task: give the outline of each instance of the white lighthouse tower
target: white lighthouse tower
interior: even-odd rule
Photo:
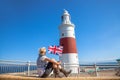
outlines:
[[[73,23],[71,23],[70,16],[70,15],[67,10],[64,10],[64,12],[61,18],[62,18],[62,22],[60,26],[59,25],[60,35],[60,45],[63,46],[63,52],[61,57],[60,55],[60,61],[61,59],[64,68],[68,70],[72,70],[72,73],[78,73],[79,69],[79,63],[77,50],[76,45],[75,35],[74,31],[76,31],[74,29],[75,27]]]

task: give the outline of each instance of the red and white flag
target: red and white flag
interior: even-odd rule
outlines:
[[[61,56],[62,55],[63,47],[64,46],[57,46],[53,45],[55,46],[48,46],[48,53],[49,53]]]

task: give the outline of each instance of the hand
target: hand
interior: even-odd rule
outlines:
[[[61,63],[61,61],[57,62],[58,64],[59,66]]]
[[[58,62],[61,64],[61,61]]]

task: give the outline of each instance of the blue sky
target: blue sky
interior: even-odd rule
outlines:
[[[71,20],[75,25],[75,31],[77,47],[80,62],[91,62],[107,60],[114,60],[118,58],[120,58],[120,0],[1,0],[0,3],[0,59],[5,60],[13,60],[36,61],[37,55],[38,57],[38,48],[41,47],[47,47],[50,45],[59,45],[59,32],[58,27],[61,23],[61,16],[63,13],[63,9],[67,9],[71,16]],[[51,58],[53,57],[57,59],[58,61],[58,56],[50,54],[47,53],[47,56]]]

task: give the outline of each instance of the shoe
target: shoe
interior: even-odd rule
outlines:
[[[66,70],[62,68],[61,67],[60,72],[62,72],[67,78],[69,75],[72,71],[73,70],[66,71]]]
[[[54,69],[54,74],[56,79],[56,77],[62,78],[62,76],[60,76],[60,72],[59,69]]]

